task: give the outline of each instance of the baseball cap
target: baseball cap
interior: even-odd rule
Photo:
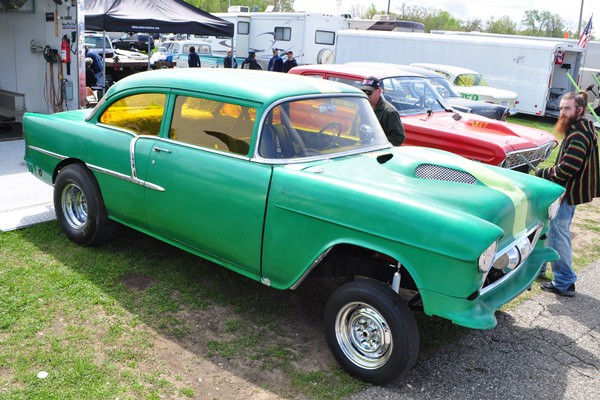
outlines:
[[[383,85],[379,79],[373,76],[369,76],[363,80],[360,87],[358,88],[361,90],[371,90],[383,87]]]

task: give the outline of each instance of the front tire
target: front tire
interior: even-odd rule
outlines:
[[[417,324],[408,306],[393,290],[378,281],[355,281],[338,288],[331,296],[326,305],[324,317],[324,327],[326,339],[331,350],[340,365],[351,375],[376,385],[388,384],[405,375],[416,363],[419,350],[419,337]]]
[[[115,223],[109,220],[97,181],[89,169],[79,164],[72,164],[61,169],[58,173],[54,187],[54,204],[56,215],[62,230],[68,238],[76,243],[87,246],[93,246],[106,242],[114,234]]]

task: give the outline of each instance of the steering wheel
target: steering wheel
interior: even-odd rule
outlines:
[[[331,145],[335,145],[339,147],[339,143],[333,142],[333,136],[324,134],[326,131],[330,129],[337,131],[336,138],[340,137],[343,129],[341,123],[333,121],[327,124],[318,132],[316,138],[316,142],[320,142]]]

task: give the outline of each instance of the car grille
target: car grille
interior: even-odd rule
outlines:
[[[415,170],[415,174],[419,177],[423,179],[439,180],[444,181],[470,184],[474,184],[478,181],[474,176],[468,173],[454,169],[430,164],[420,164]]]
[[[535,166],[549,157],[556,144],[555,142],[551,142],[537,148],[518,151],[508,153],[506,158],[502,165],[505,168],[512,169],[531,164]]]

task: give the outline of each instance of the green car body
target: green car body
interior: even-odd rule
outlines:
[[[106,215],[107,224],[114,220],[278,289],[295,289],[309,276],[363,275],[393,287],[394,283],[419,297],[425,313],[446,318],[466,327],[484,329],[496,326],[495,311],[532,285],[542,264],[558,257],[542,240],[563,188],[533,176],[477,163],[443,151],[416,147],[391,147],[377,123],[364,94],[353,87],[323,80],[267,72],[214,69],[187,69],[139,73],[114,84],[94,110],[78,110],[49,115],[27,113],[24,118],[25,159],[30,171],[49,184],[56,184],[63,170],[75,168],[99,189],[96,201],[91,204],[85,182],[75,178],[61,184],[54,197],[58,217],[68,236],[83,244],[99,244],[99,238],[73,236],[78,219],[70,219],[71,211],[83,210],[84,218]],[[235,126],[218,132],[206,128],[203,133],[226,139],[227,144],[181,143],[187,130],[183,115],[201,115],[192,126],[237,114],[230,110],[250,110],[250,122],[240,136]],[[371,372],[386,369],[387,358],[372,365],[342,346],[341,354],[349,354],[349,366],[340,361],[349,372],[373,383],[385,383],[403,374],[417,359],[413,353],[404,368],[395,365],[395,372]],[[283,155],[283,141],[266,150],[270,130],[276,120],[300,134],[305,148],[292,155]],[[142,115],[155,120],[130,126],[111,116],[122,98],[147,99],[149,93],[161,102],[136,109],[129,103],[125,117]],[[341,121],[339,129],[318,131],[320,122]],[[83,207],[74,207],[72,192],[89,197]],[[330,335],[340,338],[340,325]],[[245,119],[240,113],[235,123]],[[312,147],[305,145],[315,137]],[[362,124],[357,128],[358,113]]]

